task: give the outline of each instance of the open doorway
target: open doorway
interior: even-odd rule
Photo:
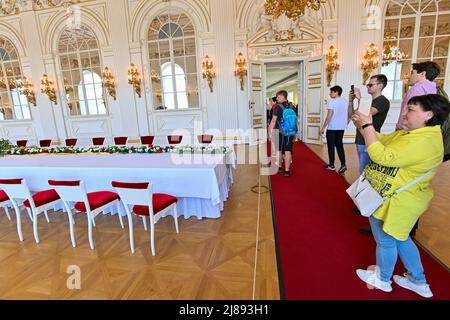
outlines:
[[[303,114],[302,110],[303,106],[303,61],[285,61],[281,62],[265,62],[266,74],[266,92],[267,120],[269,124],[272,117],[270,117],[273,104],[272,98],[275,97],[277,92],[281,90],[286,90],[288,93],[288,101],[294,104],[294,105],[298,111],[298,123],[300,139],[302,139],[303,133],[301,124],[303,124]]]

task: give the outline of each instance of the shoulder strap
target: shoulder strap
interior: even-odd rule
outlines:
[[[396,190],[394,194],[398,194],[406,190],[416,184],[420,182],[433,173],[437,171],[437,168],[434,168],[426,173],[420,177],[414,180],[408,184],[401,188],[397,190]]]

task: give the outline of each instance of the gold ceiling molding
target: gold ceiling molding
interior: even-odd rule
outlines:
[[[299,17],[304,15],[306,8],[310,8],[317,11],[319,10],[322,4],[326,3],[326,0],[266,0],[264,5],[265,9],[265,13],[274,17],[275,19],[279,17],[284,14],[291,19],[295,19]]]
[[[61,6],[64,7],[68,7],[77,3],[89,1],[90,0],[0,0],[0,15],[11,15],[18,14],[24,11],[35,10],[57,7]]]

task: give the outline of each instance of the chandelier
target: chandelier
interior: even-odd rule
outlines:
[[[396,61],[401,61],[406,59],[410,56],[409,55],[403,52],[397,44],[397,41],[395,36],[391,31],[387,31],[384,36],[384,43],[382,63],[383,66],[389,65],[391,62]]]
[[[299,17],[299,16],[303,16],[307,7],[317,11],[320,9],[321,4],[325,3],[327,0],[265,0],[265,13],[272,16],[276,19],[284,13],[287,17],[291,19],[295,19]]]

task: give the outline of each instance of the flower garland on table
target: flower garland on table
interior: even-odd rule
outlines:
[[[139,147],[131,146],[132,147],[124,146],[92,147],[52,147],[48,148],[33,146],[35,147],[16,147],[0,150],[0,155],[25,155],[48,154],[72,154],[95,153],[124,154],[146,154],[177,153],[211,153],[226,154],[230,151],[230,147],[222,146],[158,146],[150,145],[148,146],[143,146]]]

